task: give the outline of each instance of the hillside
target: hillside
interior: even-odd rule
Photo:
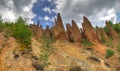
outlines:
[[[104,27],[93,27],[91,23],[88,19],[88,18],[84,16],[83,19],[82,28],[79,29],[79,28],[74,20],[72,20],[72,24],[66,24],[66,28],[65,30],[61,16],[59,12],[56,20],[55,18],[55,25],[53,25],[50,29],[48,25],[44,30],[38,21],[38,23],[36,26],[35,24],[27,25],[25,22],[21,17],[14,23],[4,22],[0,19],[0,71],[120,71],[120,23],[116,24],[112,24],[112,22],[110,21],[106,21],[106,26]]]

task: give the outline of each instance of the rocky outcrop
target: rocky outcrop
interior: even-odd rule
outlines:
[[[74,40],[76,42],[81,42],[82,40],[80,31],[77,25],[73,19],[72,22],[72,27],[70,24],[66,24],[67,29],[67,33],[69,37],[69,40]]]
[[[97,28],[96,31],[97,36],[99,41],[102,42],[104,42],[108,40],[108,37],[106,33],[103,28]]]
[[[37,38],[41,38],[44,32],[44,31],[40,25],[38,20],[38,24],[36,25],[34,24],[30,26],[30,28],[33,32],[34,36]]]
[[[97,37],[100,42],[102,42],[101,39],[101,34],[102,34],[99,28],[97,27],[96,31]]]
[[[72,21],[72,26],[74,37],[75,41],[81,42],[82,40],[82,39],[81,35],[80,30],[77,25],[75,21],[73,19]]]
[[[45,31],[45,35],[49,37],[52,36],[51,31],[49,28],[49,26],[47,24]]]
[[[110,22],[106,21],[106,27],[107,27],[109,31],[108,32],[112,39],[115,39],[113,40],[117,39],[118,35],[117,34],[110,24]]]
[[[82,22],[83,30],[84,34],[87,39],[92,42],[99,42],[98,38],[94,29],[91,24],[91,22],[87,19],[88,18],[84,16],[83,19],[83,24]]]
[[[68,40],[68,37],[65,31],[63,24],[62,19],[60,15],[60,13],[58,13],[57,20],[54,27],[52,27],[52,33],[55,39],[62,40]]]
[[[108,36],[106,32],[105,33],[104,29],[100,28],[102,29],[100,29],[103,36],[105,40],[108,40]]]
[[[73,32],[74,32],[71,25],[70,24],[66,24],[67,32],[69,39],[70,42],[74,41],[72,42],[76,41],[74,40],[74,36]]]

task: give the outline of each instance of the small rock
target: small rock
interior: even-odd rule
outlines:
[[[120,67],[118,67],[117,66],[116,71],[120,71]]]
[[[93,50],[92,48],[86,48],[86,50],[90,51],[94,51]]]
[[[89,59],[99,63],[102,62],[98,59],[100,58],[92,57],[93,56],[87,58]]]
[[[14,57],[15,58],[17,59],[19,56],[18,54],[15,54]]]
[[[109,65],[106,61],[104,64],[108,67],[110,67],[110,63]]]
[[[44,70],[41,66],[41,65],[36,62],[35,61],[32,65],[36,70],[37,71],[44,71]]]
[[[39,59],[35,56],[30,57],[36,60],[37,60]]]
[[[82,69],[80,68],[82,67],[76,66],[69,69],[71,70],[68,71],[85,71]]]

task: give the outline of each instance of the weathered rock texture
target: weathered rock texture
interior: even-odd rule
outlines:
[[[52,36],[51,31],[49,28],[49,26],[47,24],[45,31],[45,35],[49,37]]]
[[[62,40],[68,40],[68,37],[65,31],[62,20],[60,14],[61,13],[58,13],[57,20],[54,27],[52,27],[52,33],[55,39]]]
[[[69,40],[73,40],[77,42],[81,42],[82,40],[80,31],[76,23],[74,23],[76,22],[72,20],[72,27],[70,24],[66,24],[67,31],[68,37],[69,35]]]
[[[108,39],[108,37],[106,33],[103,28],[97,28],[96,31],[97,36],[100,42],[107,41]]]
[[[87,19],[88,18],[84,16],[83,19],[84,19],[82,24],[85,37],[90,41],[93,42],[99,42],[98,38],[94,29],[91,24],[91,22]]]
[[[69,39],[69,41],[73,40],[74,42],[74,36],[73,32],[74,32],[71,25],[70,24],[66,24],[67,32]]]
[[[112,39],[117,39],[118,35],[117,34],[108,21],[106,21],[106,27],[108,28],[109,32],[108,32]]]
[[[72,26],[74,37],[75,41],[77,41],[81,42],[82,40],[80,30],[74,20],[72,20]]]
[[[38,24],[37,25],[33,24],[35,25],[31,25],[30,29],[32,30],[35,37],[37,38],[41,38],[44,32],[44,31],[40,25],[38,20]]]

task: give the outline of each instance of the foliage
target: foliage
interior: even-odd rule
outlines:
[[[46,65],[47,66],[51,63],[48,62],[48,58],[53,52],[52,44],[55,40],[51,37],[49,37],[45,35],[42,37],[43,40],[40,47],[41,49],[42,54],[40,54],[40,60],[42,61],[40,61],[42,65],[43,69]]]
[[[23,46],[24,44],[26,48],[27,47],[31,44],[31,40],[32,32],[30,31],[25,23],[25,21],[20,17],[14,25],[12,32],[13,30],[12,35],[12,36],[16,38],[20,44],[21,43]]]
[[[94,46],[92,45],[94,44],[85,38],[82,39],[82,44],[86,47],[90,46]]]
[[[113,28],[119,35],[120,33],[120,22],[119,24],[115,24],[114,23]]]
[[[106,52],[106,56],[104,57],[109,58],[114,55],[114,51],[110,49],[107,49]]]
[[[108,37],[108,40],[104,43],[110,47],[114,48],[114,46],[113,41],[111,37]]]
[[[101,40],[104,44],[105,43],[105,39],[103,35],[101,35]]]
[[[15,37],[18,42],[23,46],[25,47],[29,47],[31,43],[32,30],[31,32],[28,28],[28,24],[27,26],[25,22],[22,18],[21,16],[19,19],[18,17],[18,19],[15,23],[5,22],[3,22],[0,18],[0,31],[6,31],[7,33],[8,34],[9,34],[14,37]]]
[[[120,23],[115,23],[114,25],[112,21],[109,21],[109,23],[118,34],[120,34]],[[105,25],[104,30],[106,33],[109,33],[108,29]]]

